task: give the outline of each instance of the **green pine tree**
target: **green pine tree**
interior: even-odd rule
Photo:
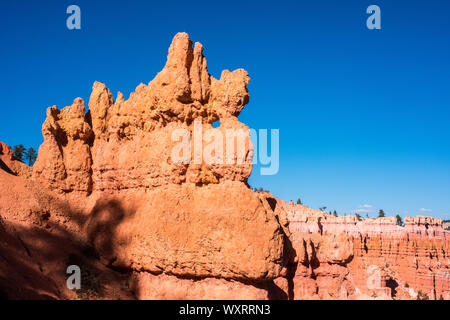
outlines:
[[[26,149],[25,148],[22,144],[18,144],[20,145],[15,145],[13,148],[13,157],[14,159],[19,161],[24,162],[24,154]]]
[[[34,148],[30,147],[25,153],[25,158],[28,162],[29,167],[30,166],[34,166],[33,165],[37,158],[37,154]]]
[[[397,214],[396,217],[396,224],[400,226],[404,225],[403,224],[403,222],[401,216]]]

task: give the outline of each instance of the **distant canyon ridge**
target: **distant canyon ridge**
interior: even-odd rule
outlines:
[[[36,163],[31,167],[14,160],[9,146],[0,142],[0,297],[8,299],[443,299],[450,300],[450,232],[443,229],[443,220],[430,217],[405,217],[403,226],[398,226],[394,217],[367,219],[354,216],[333,216],[305,206],[284,202],[268,192],[253,192],[247,182],[252,170],[253,150],[247,126],[238,120],[238,115],[249,100],[248,84],[250,79],[245,70],[223,71],[218,80],[209,74],[201,43],[193,43],[186,33],[177,33],[169,49],[166,65],[148,85],[140,84],[127,100],[119,93],[115,99],[104,84],[95,81],[86,111],[85,103],[80,97],[63,109],[54,106],[47,109],[47,117],[42,127],[44,143],[40,146]],[[212,124],[220,119],[220,126],[214,129],[223,133],[228,129],[241,129],[245,134],[243,161],[233,163],[174,163],[170,158],[175,143],[171,133],[178,128],[193,132],[195,120],[200,120],[205,131],[213,128]],[[82,272],[81,288],[75,291],[66,287],[68,265],[78,265]]]

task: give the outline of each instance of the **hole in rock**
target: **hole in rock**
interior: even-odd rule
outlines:
[[[216,121],[212,123],[213,128],[218,128],[220,125],[220,120]]]
[[[396,287],[397,289],[398,285],[397,281],[391,278],[388,278],[390,279],[386,281],[386,287],[387,287],[391,289],[391,297],[394,298],[396,296],[397,292]]]

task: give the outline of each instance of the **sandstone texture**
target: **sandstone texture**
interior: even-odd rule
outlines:
[[[78,299],[82,297],[118,299],[135,299],[134,290],[136,284],[128,277],[113,271],[100,262],[90,246],[79,233],[70,231],[66,226],[70,219],[75,224],[79,224],[79,217],[60,201],[29,179],[11,174],[9,170],[0,170],[0,299]],[[76,292],[68,289],[66,285],[67,276],[66,271],[67,267],[73,264],[81,266],[85,272],[82,277],[82,281],[86,283],[89,288]],[[94,282],[93,278],[105,284],[93,290],[89,287],[89,282]],[[22,166],[18,162],[13,165]]]
[[[136,293],[137,298],[147,300],[158,300],[162,299],[173,300],[215,300],[219,299],[224,300],[264,300],[268,298],[268,293],[267,289],[263,284],[259,287],[242,283],[243,282],[214,278],[206,278],[198,280],[194,279],[188,279],[165,275],[154,275],[144,272],[133,274],[133,277],[138,284],[138,289]]]
[[[248,86],[249,76],[245,70],[223,71],[219,80],[209,74],[201,43],[193,43],[186,33],[179,33],[173,39],[164,68],[149,84],[140,84],[126,101],[120,91],[115,99],[104,84],[95,81],[87,108],[82,98],[76,98],[70,106],[60,109],[56,105],[47,109],[47,117],[42,127],[43,141],[36,162],[32,168],[13,159],[11,148],[0,142],[0,296],[9,299],[412,299],[426,295],[430,299],[450,299],[449,232],[443,229],[441,220],[428,217],[405,217],[405,227],[397,226],[394,218],[358,219],[352,216],[334,217],[323,212],[280,200],[267,192],[253,192],[246,181],[251,174],[253,150],[247,126],[236,118],[249,100]],[[211,162],[203,155],[213,141],[200,136],[201,149],[196,148],[199,131],[225,137],[231,129],[238,133],[234,138],[244,143],[231,147],[232,155],[227,154],[227,145],[220,144],[213,157],[220,160],[219,149],[228,161]],[[84,286],[75,292],[66,288],[66,268],[73,264],[81,266]],[[174,161],[173,152],[182,137],[178,132],[188,133],[189,161]],[[221,121],[217,129],[211,124]]]
[[[355,216],[333,216],[320,211],[291,203],[284,205],[289,221],[289,227],[293,236],[291,238],[301,264],[294,276],[294,282],[310,283],[306,292],[301,292],[297,298],[380,299],[416,299],[419,292],[430,299],[450,299],[450,233],[442,228],[442,219],[421,216],[413,217],[405,217],[403,227],[396,224],[395,217],[359,219]],[[330,289],[326,285],[334,282],[320,278],[330,276],[330,273],[336,285]],[[323,256],[320,249],[329,246],[323,251],[333,254]],[[305,266],[310,269],[305,273]]]
[[[104,84],[94,83],[87,111],[83,99],[76,98],[72,105],[59,110],[55,105],[47,109],[47,117],[42,127],[44,142],[39,149],[39,155],[32,169],[32,177],[26,181],[29,192],[38,192],[41,196],[32,204],[26,202],[18,212],[37,212],[45,204],[44,214],[47,220],[42,224],[52,232],[52,224],[60,226],[62,231],[78,236],[80,242],[92,247],[102,264],[113,269],[128,272],[202,280],[205,285],[230,281],[231,286],[225,284],[222,290],[238,287],[264,287],[266,282],[278,277],[285,263],[284,254],[286,237],[277,212],[273,211],[265,198],[251,191],[247,183],[251,170],[252,148],[247,127],[236,118],[249,99],[247,86],[249,81],[248,73],[241,69],[232,72],[225,70],[218,80],[208,74],[206,61],[201,43],[193,44],[186,33],[179,33],[173,38],[165,67],[148,85],[140,84],[126,101],[120,92],[115,100]],[[228,129],[238,130],[244,141],[243,159],[230,163],[208,163],[200,156],[200,162],[177,163],[171,157],[171,152],[178,141],[173,139],[174,131],[182,129],[192,135],[192,146],[198,129],[220,132],[225,136]],[[194,145],[191,149],[192,159],[199,157]],[[219,120],[221,125],[213,130],[212,123]],[[267,295],[267,289],[259,289],[256,297],[261,297],[261,290]],[[232,297],[234,293],[228,292],[223,297]],[[4,213],[11,218],[9,207]]]
[[[446,220],[448,221],[444,221],[443,224],[443,228],[448,231],[450,231],[450,221]]]

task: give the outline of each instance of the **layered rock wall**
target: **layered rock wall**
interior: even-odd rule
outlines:
[[[442,219],[421,216],[415,217],[405,217],[404,227],[397,225],[394,217],[370,219],[359,219],[355,216],[341,216],[337,217],[304,206],[291,203],[284,206],[289,220],[289,226],[293,239],[301,239],[299,246],[298,240],[294,240],[298,252],[303,256],[303,249],[301,245],[315,237],[319,237],[316,243],[331,241],[338,235],[342,238],[329,248],[327,252],[345,253],[342,257],[350,257],[345,261],[341,261],[340,266],[345,266],[347,278],[351,277],[352,286],[359,297],[375,298],[414,299],[420,291],[422,295],[432,299],[450,299],[450,258],[449,254],[450,240],[450,233],[442,228]],[[318,258],[317,269],[324,269],[324,264],[328,270],[337,260],[332,258],[320,259],[320,250],[315,254]],[[311,282],[310,277],[301,268],[295,277],[307,278],[306,282]],[[343,281],[339,287],[347,290],[348,284]],[[312,271],[316,269],[310,265]]]

